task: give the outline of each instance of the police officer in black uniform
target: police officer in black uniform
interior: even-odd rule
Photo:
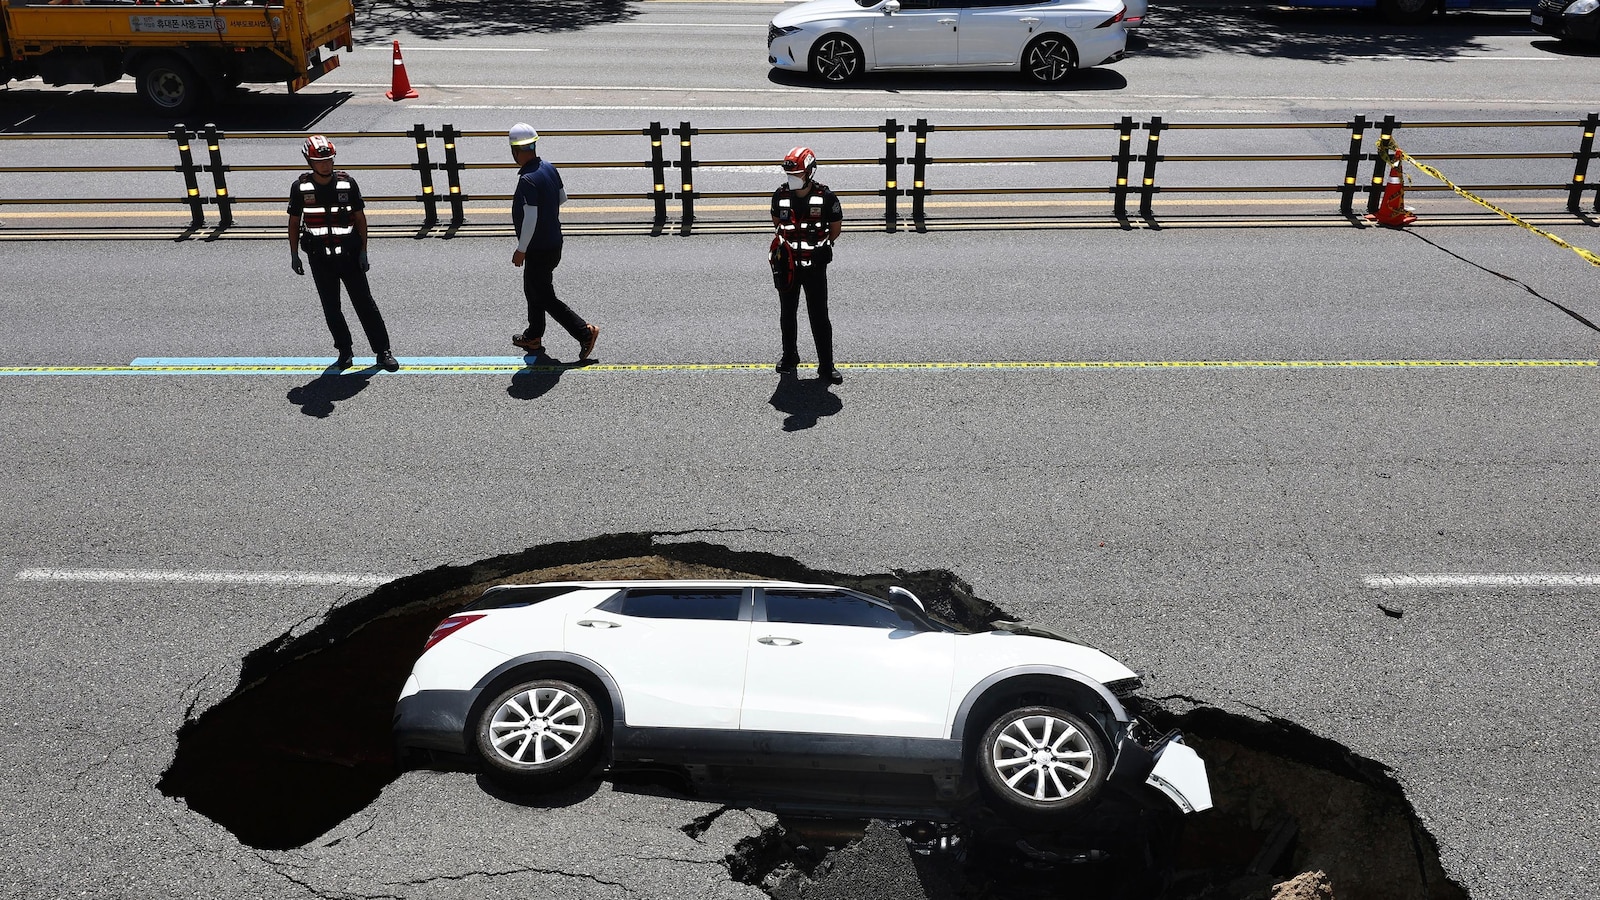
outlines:
[[[770,262],[779,296],[782,354],[776,368],[779,373],[793,373],[798,366],[797,337],[797,315],[800,292],[804,289],[810,325],[818,356],[818,377],[836,385],[844,381],[834,364],[831,323],[828,312],[827,266],[833,256],[833,246],[842,229],[842,207],[836,195],[825,185],[815,180],[816,157],[810,149],[797,146],[782,160],[787,182],[773,194],[771,213],[777,232],[770,249]]]
[[[311,171],[300,176],[291,186],[288,207],[288,234],[292,270],[299,275],[306,273],[298,251],[304,245],[325,317],[339,354],[335,366],[343,371],[353,365],[352,338],[340,304],[339,285],[343,282],[379,366],[392,373],[400,368],[391,351],[389,337],[382,315],[372,297],[368,280],[367,225],[363,199],[357,184],[347,172],[334,170],[335,146],[325,136],[313,135],[303,143],[303,154]]]

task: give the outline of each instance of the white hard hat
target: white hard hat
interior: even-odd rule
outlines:
[[[514,147],[526,147],[535,143],[540,138],[537,132],[532,126],[525,123],[517,123],[510,128],[509,135],[510,144]]]

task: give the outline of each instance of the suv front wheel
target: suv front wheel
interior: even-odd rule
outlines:
[[[1056,707],[1032,706],[1013,710],[997,718],[984,733],[975,761],[983,784],[1002,810],[1034,816],[1056,816],[1087,808],[1105,784],[1111,760],[1105,741],[1094,727],[1077,714]]]

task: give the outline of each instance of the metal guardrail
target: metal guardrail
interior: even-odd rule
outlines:
[[[723,222],[701,216],[697,201],[768,198],[771,190],[707,190],[695,187],[700,173],[766,167],[778,171],[772,157],[709,157],[698,152],[708,140],[744,136],[882,135],[882,155],[826,158],[827,165],[882,168],[881,187],[835,190],[838,195],[881,198],[883,231],[924,230],[950,222],[929,213],[930,197],[1106,196],[1106,207],[1088,211],[1087,217],[1126,223],[1134,218],[1156,221],[1159,196],[1185,194],[1301,194],[1338,196],[1337,216],[1359,222],[1358,198],[1365,193],[1365,213],[1378,209],[1386,173],[1380,155],[1368,148],[1368,131],[1402,140],[1402,132],[1434,129],[1569,130],[1579,138],[1572,150],[1508,151],[1434,151],[1424,154],[1429,161],[1573,160],[1567,182],[1462,183],[1471,192],[1564,192],[1566,212],[1581,215],[1600,112],[1580,119],[1489,121],[1431,121],[1403,123],[1391,114],[1375,122],[1360,114],[1345,122],[1241,123],[1174,123],[1157,116],[1141,122],[1127,115],[1114,122],[1061,124],[935,124],[920,118],[908,126],[893,118],[875,125],[792,128],[698,128],[686,121],[671,129],[656,121],[641,129],[547,130],[542,135],[570,147],[569,139],[644,140],[648,146],[640,159],[557,159],[561,170],[636,170],[649,176],[640,190],[568,193],[577,202],[649,201],[649,220],[621,223],[654,234],[703,230],[764,230],[771,226],[763,204],[740,207],[757,215]],[[235,208],[252,204],[284,204],[284,196],[237,196],[229,182],[246,173],[304,171],[300,165],[228,163],[223,149],[231,142],[280,141],[297,145],[304,137],[296,132],[225,132],[211,124],[194,131],[180,125],[168,133],[0,135],[0,148],[14,141],[171,142],[178,159],[171,165],[0,165],[2,175],[110,175],[175,173],[182,190],[164,196],[0,197],[2,206],[182,205],[189,211],[188,233],[213,228],[212,237],[237,227]],[[464,139],[503,138],[501,131],[462,131],[449,124],[433,130],[419,123],[406,132],[326,132],[331,139],[406,139],[414,145],[415,161],[340,165],[347,171],[412,171],[416,179],[415,193],[367,195],[368,204],[417,204],[421,228],[449,236],[468,228],[471,205],[510,202],[509,193],[471,193],[464,187],[473,171],[513,169],[509,160],[468,159],[460,148]],[[1161,139],[1182,132],[1234,133],[1283,131],[1344,131],[1344,138],[1326,153],[1165,153]],[[1062,143],[1077,133],[1109,133],[1115,140],[1102,152],[999,155],[935,155],[935,144],[944,137],[977,132],[1060,135]],[[1327,180],[1243,184],[1160,182],[1160,175],[1178,165],[1193,163],[1260,164],[1327,164]],[[1064,183],[962,185],[957,172],[972,165],[1046,165],[1106,174]],[[1086,218],[1047,205],[1030,225]],[[1449,190],[1441,185],[1412,185],[1414,191]],[[665,144],[675,137],[679,152],[669,157]],[[911,151],[902,154],[901,137],[911,137]],[[668,186],[672,169],[677,169],[677,185]],[[1372,164],[1363,185],[1362,163]],[[1593,210],[1600,213],[1600,194],[1595,194]],[[16,228],[0,226],[0,236]]]

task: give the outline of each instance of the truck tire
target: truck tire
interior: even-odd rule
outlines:
[[[163,115],[185,115],[199,106],[208,89],[193,65],[176,55],[163,54],[150,57],[141,62],[136,73],[136,88],[139,95],[152,110]]]

